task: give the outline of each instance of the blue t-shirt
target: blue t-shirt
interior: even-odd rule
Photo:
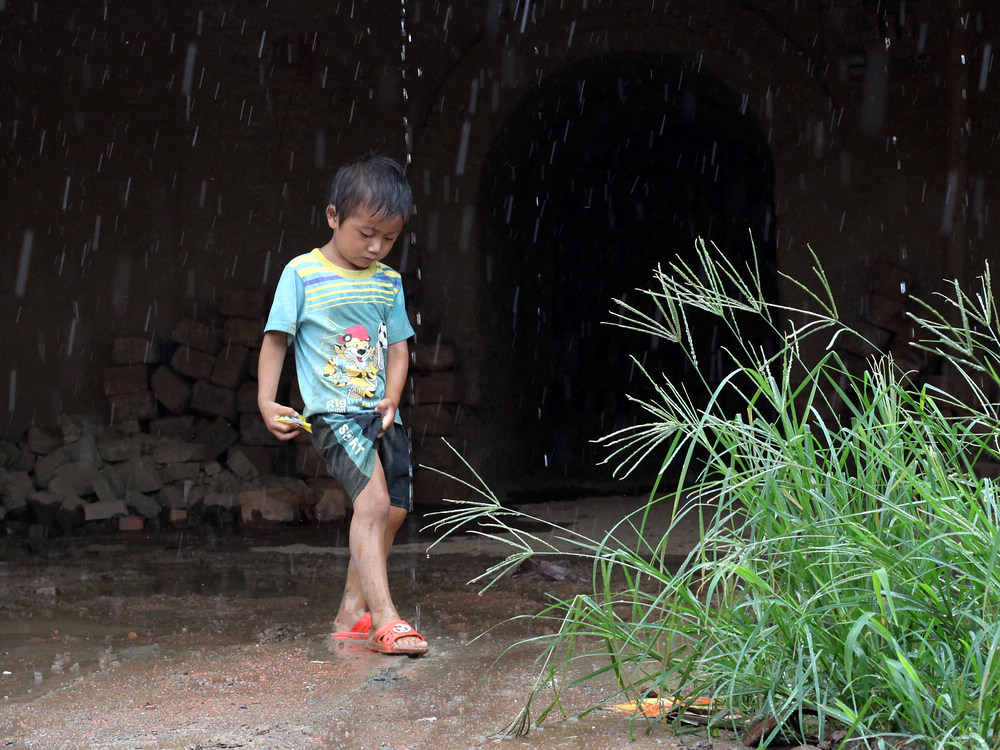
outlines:
[[[304,416],[325,413],[352,413],[372,410],[385,394],[385,370],[388,345],[410,338],[414,333],[406,314],[400,273],[381,263],[374,263],[365,270],[344,269],[334,265],[317,249],[291,260],[280,276],[265,330],[286,332],[289,344],[294,342],[299,388],[305,405]]]

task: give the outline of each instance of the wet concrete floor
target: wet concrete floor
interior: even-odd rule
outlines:
[[[578,719],[574,714],[615,695],[613,682],[594,680],[567,692],[567,716],[550,718],[523,738],[498,741],[493,735],[518,714],[534,683],[537,648],[519,642],[548,632],[549,624],[535,617],[551,595],[562,598],[587,589],[587,583],[506,577],[485,592],[467,582],[507,554],[506,546],[472,535],[459,535],[427,552],[429,538],[402,540],[391,555],[390,574],[398,609],[430,641],[431,654],[418,658],[385,656],[330,638],[327,631],[334,614],[349,556],[332,528],[243,531],[225,538],[208,531],[179,531],[58,539],[32,546],[8,537],[0,546],[0,747],[46,750],[116,750],[240,748],[565,748],[726,748],[731,740],[699,734],[675,736],[662,726],[633,725],[622,715],[599,710]],[[535,505],[531,511],[587,534],[604,529],[629,501],[601,499]],[[552,561],[585,579],[590,570],[570,547]],[[690,540],[679,538],[678,555]],[[587,660],[573,667],[583,673]]]

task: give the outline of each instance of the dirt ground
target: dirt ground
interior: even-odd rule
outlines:
[[[415,516],[408,539],[398,542],[389,565],[397,606],[431,644],[430,655],[418,658],[386,656],[367,651],[359,644],[334,641],[327,633],[348,561],[342,530],[308,528],[245,531],[224,538],[204,530],[57,539],[35,544],[8,538],[0,542],[0,746],[38,750],[109,750],[257,748],[297,750],[305,748],[680,748],[719,749],[734,744],[726,738],[699,734],[674,736],[664,727],[636,723],[630,739],[629,718],[606,710],[576,718],[572,712],[615,695],[612,683],[591,682],[570,692],[569,717],[550,718],[523,738],[498,741],[492,736],[517,714],[533,684],[536,650],[516,642],[544,632],[544,623],[531,617],[543,607],[548,594],[563,597],[584,589],[585,584],[531,577],[506,578],[482,594],[468,581],[505,555],[502,544],[463,535],[426,553],[430,538],[415,535],[421,521]],[[538,506],[537,512],[584,532],[607,528],[609,509],[622,507],[606,498]],[[560,562],[568,572],[588,576],[588,567],[569,556]]]

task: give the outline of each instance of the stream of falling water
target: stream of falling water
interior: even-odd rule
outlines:
[[[406,153],[405,166],[409,166],[412,161],[412,133],[408,114],[409,110],[407,84],[407,64],[406,59],[407,45],[411,40],[406,23],[407,5],[406,0],[400,0],[401,49],[400,62],[401,60],[403,128],[405,149]]]

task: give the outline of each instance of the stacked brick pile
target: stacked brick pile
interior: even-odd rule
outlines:
[[[346,517],[346,496],[339,484],[330,478],[305,432],[289,444],[276,440],[264,426],[257,409],[256,368],[265,302],[262,294],[234,292],[222,299],[215,314],[204,320],[186,319],[177,323],[168,339],[126,336],[117,338],[103,375],[111,423],[95,425],[94,420],[65,414],[56,428],[33,427],[21,442],[0,441],[0,517],[11,530],[37,535],[89,526],[130,530],[171,525],[179,528],[207,522],[222,526],[338,521]],[[436,343],[411,345],[411,371],[402,410],[414,446],[415,492],[418,505],[434,505],[444,496],[455,497],[459,486],[419,464],[450,470],[458,462],[440,438],[452,435],[459,418],[454,347]],[[303,406],[294,383],[294,361],[289,351],[278,399],[300,410]]]
[[[915,343],[931,338],[928,332],[920,328],[908,315],[908,311],[926,318],[929,312],[911,299],[915,283],[914,275],[908,270],[885,262],[874,263],[870,271],[866,313],[853,328],[861,335],[843,339],[844,349],[857,374],[867,367],[868,357],[888,354],[902,377],[906,377],[915,387],[927,385],[950,396],[951,403],[942,407],[945,412],[956,415],[963,411],[962,405],[975,406],[976,396],[968,381],[960,373],[943,371],[941,358],[917,347]],[[988,398],[994,398],[991,387],[984,378],[978,384]]]

